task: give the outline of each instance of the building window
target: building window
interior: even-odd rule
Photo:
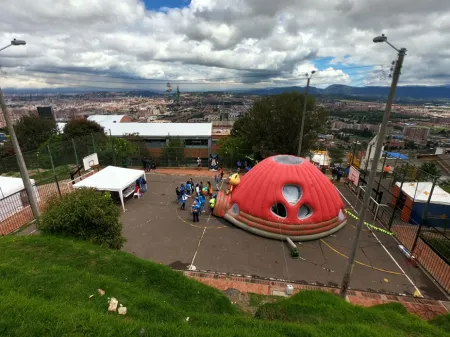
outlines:
[[[156,140],[145,140],[146,146],[149,148],[161,148],[166,146],[166,140],[164,139],[160,139]]]
[[[185,146],[188,148],[207,148],[208,146],[208,139],[186,139],[185,142]]]

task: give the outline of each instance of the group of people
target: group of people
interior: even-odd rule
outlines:
[[[181,205],[181,210],[186,210],[186,202],[188,198],[194,198],[194,200],[191,207],[191,211],[193,216],[193,222],[199,222],[199,216],[204,212],[204,208],[206,204],[207,198],[209,199],[209,206],[210,214],[213,214],[214,209],[216,200],[216,194],[214,194],[211,182],[207,181],[206,185],[203,185],[203,182],[197,183],[195,184],[191,177],[186,183],[182,183],[180,187],[176,186],[176,194],[177,200]],[[223,178],[223,170],[220,170],[219,174],[215,175],[216,190],[219,190],[219,184]]]
[[[246,171],[244,172],[249,172],[252,167],[252,164],[246,160],[245,160],[243,164],[239,159],[236,164],[237,172],[239,173],[243,169]]]
[[[143,157],[142,160],[143,167],[145,171],[146,172],[150,172],[152,168],[152,164],[150,159],[146,157]]]

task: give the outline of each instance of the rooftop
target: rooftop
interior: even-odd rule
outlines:
[[[102,124],[107,123],[120,123],[122,119],[123,118],[127,116],[125,115],[92,115],[87,118],[87,119],[91,121],[94,121],[102,125]]]
[[[111,123],[100,123],[105,129],[107,131],[111,130],[111,136],[121,136],[129,134],[134,134],[138,133],[140,137],[166,137],[170,136],[179,137],[211,137],[212,131],[212,123],[121,123],[117,124]]]

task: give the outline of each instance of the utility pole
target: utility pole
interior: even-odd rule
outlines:
[[[7,107],[4,98],[3,94],[0,88],[0,104],[3,114],[5,121],[7,125],[13,147],[23,182],[25,188],[28,196],[33,214],[35,218],[39,218],[40,214],[39,207],[36,196],[35,192],[31,183],[30,179],[23,156],[22,152],[19,145],[15,132],[14,127],[11,121]]]
[[[387,37],[383,36],[374,38],[373,42],[386,42],[398,52],[398,58],[395,67],[392,79],[391,86],[381,126],[377,138],[376,148],[375,150],[370,172],[362,204],[359,210],[355,233],[352,246],[349,255],[341,287],[341,296],[346,299],[355,260],[356,252],[358,248],[360,236],[365,220],[365,213],[368,207],[376,174],[385,137],[388,122],[390,118],[392,105],[394,100],[396,88],[398,83],[403,62],[406,52],[405,47],[399,50],[394,47],[387,41]]]
[[[297,156],[301,157],[302,144],[304,131],[305,117],[306,116],[307,100],[310,83],[312,76],[316,71],[311,71],[311,75],[305,74],[307,78],[307,85],[306,85],[304,101],[302,118],[301,121],[301,125],[299,141],[298,147]]]

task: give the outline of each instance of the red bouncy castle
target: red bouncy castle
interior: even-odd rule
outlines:
[[[302,158],[288,155],[279,155],[267,158],[259,163],[240,179],[237,175],[230,176],[230,184],[236,186],[230,195],[220,191],[217,197],[214,215],[223,217],[235,225],[256,234],[270,238],[283,240],[288,237],[296,241],[302,241],[318,239],[329,235],[337,231],[345,225],[347,220],[343,202],[335,187],[323,173],[311,163]]]

